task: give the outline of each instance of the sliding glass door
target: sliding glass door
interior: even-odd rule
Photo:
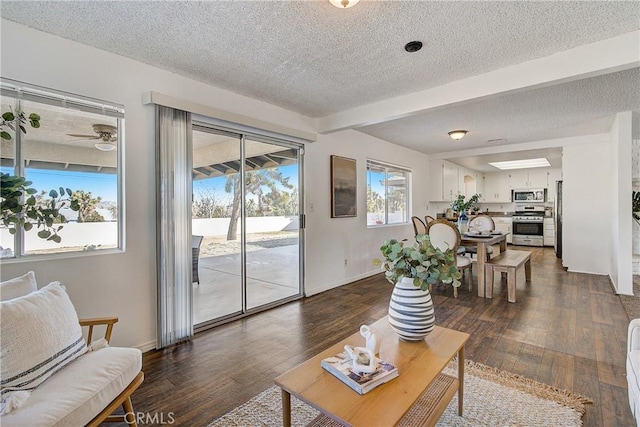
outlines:
[[[192,228],[194,236],[193,282],[194,323],[198,329],[302,296],[301,264],[302,234],[299,222],[301,201],[301,147],[284,142],[216,129],[204,124],[193,124],[193,174]]]
[[[246,270],[247,309],[251,309],[300,294],[300,278],[299,173],[298,150],[248,138],[245,141],[246,167],[245,182]]]

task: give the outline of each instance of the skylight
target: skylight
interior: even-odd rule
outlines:
[[[502,170],[520,169],[529,168],[543,167],[547,167],[551,166],[546,158],[538,158],[534,159],[527,159],[510,161],[494,162],[488,164]]]

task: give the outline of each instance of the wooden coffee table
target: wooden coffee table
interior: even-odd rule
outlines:
[[[329,417],[345,425],[360,426],[395,426],[424,392],[433,393],[430,401],[437,402],[426,416],[424,425],[434,426],[457,390],[458,394],[458,414],[463,415],[464,345],[469,338],[468,334],[436,326],[430,335],[421,342],[402,342],[384,317],[370,326],[381,341],[380,358],[395,365],[399,371],[399,377],[363,395],[357,393],[321,367],[320,360],[341,352],[345,344],[364,346],[364,340],[358,332],[276,378],[275,382],[282,390],[283,412],[283,426],[291,426],[290,395],[294,396],[310,405]],[[442,373],[443,369],[458,354],[458,379]],[[442,384],[446,380],[446,387],[429,387],[436,383]],[[359,330],[358,325],[354,325],[354,330]]]

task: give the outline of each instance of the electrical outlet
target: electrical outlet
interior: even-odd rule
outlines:
[[[348,259],[344,259],[344,266],[346,267],[348,264]]]

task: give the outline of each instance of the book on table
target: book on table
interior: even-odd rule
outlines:
[[[376,370],[372,373],[364,373],[358,372],[353,369],[353,361],[345,351],[334,356],[326,358],[321,361],[321,367],[328,371],[341,381],[360,394],[365,394],[378,386],[387,382],[397,377],[399,373],[396,367],[389,363],[376,358],[377,366]]]

